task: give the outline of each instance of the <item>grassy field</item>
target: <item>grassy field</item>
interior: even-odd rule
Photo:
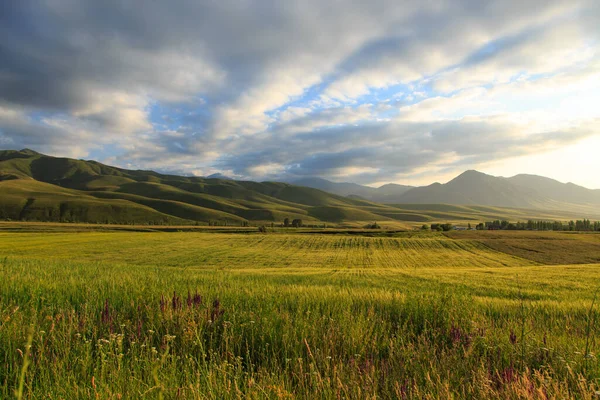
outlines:
[[[398,233],[391,237],[354,234],[194,232],[128,232],[122,231],[38,232],[0,231],[0,398],[132,399],[243,398],[514,398],[597,398],[600,390],[600,307],[593,303],[600,284],[600,266],[578,256],[600,247],[600,235],[588,234],[513,232]],[[518,240],[540,257],[521,255]],[[561,254],[561,265],[547,265],[554,254]]]

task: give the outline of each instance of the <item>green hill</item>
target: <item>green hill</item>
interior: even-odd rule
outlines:
[[[179,224],[187,222],[172,213],[164,213],[152,207],[118,198],[114,199],[102,199],[73,190],[34,180],[15,179],[11,180],[0,181],[0,219],[5,219],[41,221],[82,222],[152,224]]]
[[[306,224],[317,224],[328,222],[339,224],[362,222],[382,222],[393,224],[395,220],[414,224],[437,221],[473,221],[502,218],[515,219],[533,218],[564,219],[583,216],[556,212],[550,213],[529,210],[474,206],[451,206],[443,204],[414,204],[384,205],[357,198],[351,198],[333,194],[317,189],[278,182],[237,181],[228,179],[166,175],[151,171],[127,170],[89,161],[52,157],[27,149],[0,151],[0,219],[60,222],[122,223],[129,224],[207,224],[232,225],[282,223],[285,218],[300,219]],[[445,203],[442,195],[437,202]]]
[[[304,223],[337,222],[388,218],[374,213],[358,209],[365,206],[387,208],[359,200],[354,200],[310,188],[275,182],[249,182],[224,179],[177,176],[160,174],[152,171],[126,170],[101,164],[97,162],[47,156],[25,148],[20,151],[9,150],[0,152],[0,218],[19,220],[115,223],[187,224],[201,223],[234,224],[275,222],[280,224],[285,218],[302,219]]]

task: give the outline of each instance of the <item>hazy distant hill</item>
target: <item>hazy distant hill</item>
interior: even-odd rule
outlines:
[[[233,180],[233,179],[227,176],[220,173],[217,173],[210,175],[205,178],[210,179],[218,179],[229,180]]]
[[[599,192],[542,178],[538,186],[537,177],[519,176],[509,179],[493,177],[473,171],[468,171],[445,185],[436,184],[420,188],[410,188],[399,185],[385,185],[378,189],[352,184],[337,184],[324,180],[302,181],[303,184],[321,185],[324,190],[278,182],[259,182],[167,175],[151,171],[127,170],[89,161],[52,157],[27,149],[19,151],[0,151],[0,219],[77,222],[164,224],[215,223],[241,226],[251,221],[258,223],[281,223],[285,218],[300,219],[309,224],[327,222],[341,223],[384,222],[394,224],[398,222],[419,223],[431,221],[480,221],[492,219],[568,219],[600,215],[598,201],[592,205],[588,195],[597,201]],[[548,197],[555,191],[571,190],[572,194],[560,193],[560,198]],[[409,204],[381,204],[364,198],[394,203],[413,203]],[[489,206],[519,207],[509,209]],[[467,206],[454,206],[449,204],[462,204]],[[549,213],[543,208],[555,210]],[[335,191],[344,195],[328,193]]]
[[[402,195],[413,187],[404,185],[392,184],[387,184],[377,188],[370,187],[348,182],[339,183],[320,178],[310,177],[312,178],[304,178],[291,182],[296,185],[311,187],[339,195],[354,198],[360,198],[379,203],[394,203],[398,201]]]
[[[436,203],[524,208],[533,209],[560,210],[587,213],[594,212],[600,205],[600,191],[587,189],[570,183],[565,184],[548,178],[532,175],[518,175],[511,178],[496,177],[471,170],[462,174],[445,184],[435,183],[429,186],[414,188],[406,192],[398,199],[397,203],[415,203],[419,204]]]
[[[559,201],[582,204],[589,203],[593,203],[600,204],[600,190],[592,190],[570,183],[565,184],[549,178],[533,175],[521,174],[507,179],[510,182],[520,186],[534,189],[538,195],[553,199]]]
[[[589,215],[600,215],[600,190],[592,190],[570,183],[563,183],[541,176],[520,174],[510,178],[496,177],[472,170],[468,170],[445,184],[436,183],[422,187],[415,187],[393,184],[389,184],[376,188],[350,183],[338,183],[319,178],[306,178],[294,181],[295,184],[316,188],[353,199],[364,199],[378,203],[395,204],[401,207],[410,204],[433,204],[472,205],[543,210],[564,211]]]

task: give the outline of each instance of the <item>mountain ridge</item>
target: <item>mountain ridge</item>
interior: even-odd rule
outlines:
[[[388,219],[370,211],[365,208],[386,208],[366,201],[346,198],[315,189],[276,182],[237,181],[214,178],[190,177],[162,174],[152,171],[130,170],[109,166],[98,162],[48,156],[25,150],[0,151],[0,218],[48,220],[53,221],[59,220],[85,222],[100,220],[106,222],[143,222],[148,220],[154,223],[201,223],[242,224],[251,221],[282,221],[286,218],[315,222],[354,219],[357,214],[366,219]],[[132,214],[138,216],[129,221],[121,214],[116,220],[109,209],[119,210],[131,206]],[[323,214],[322,207],[329,207],[335,211],[335,217],[329,219]],[[103,209],[100,218],[96,212],[99,208]]]
[[[550,215],[559,219],[599,215],[600,191],[595,191],[571,184],[563,184],[552,179],[521,174],[511,178],[494,177],[474,170],[466,171],[445,184],[437,183],[421,187],[387,184],[375,189],[352,183],[337,183],[318,178],[306,179],[299,183],[319,185],[330,191],[344,190],[343,194],[282,182],[259,182],[162,174],[154,171],[122,169],[97,162],[47,156],[28,149],[0,151],[0,218],[26,220],[119,223],[183,224],[212,224],[280,223],[285,219],[301,219],[308,224],[341,223],[352,221],[409,222],[414,223],[435,220],[475,220],[479,218],[503,218],[508,215],[524,219]],[[372,198],[383,199],[387,204],[376,202]],[[553,210],[549,215],[543,210]]]
[[[341,183],[333,182],[320,178],[305,178],[294,182],[352,198],[359,198],[380,203],[395,204],[437,204],[442,203],[460,205],[478,205],[541,209],[561,209],[565,202],[568,209],[576,210],[576,204],[587,205],[600,204],[600,190],[587,188],[571,183],[562,183],[554,179],[532,174],[520,174],[507,178],[490,175],[474,170],[467,170],[445,183],[436,182],[429,185],[417,187],[389,183],[376,188],[350,183]],[[394,189],[386,193],[388,186]]]

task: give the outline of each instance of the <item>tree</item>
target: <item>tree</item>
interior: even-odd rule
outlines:
[[[284,221],[284,227],[288,227],[290,226],[290,222],[289,218],[285,218]]]
[[[301,219],[294,219],[292,222],[292,226],[296,228],[301,227],[302,227],[303,224]]]
[[[448,223],[444,224],[441,224],[440,227],[441,227],[443,231],[449,231],[453,229],[453,225]]]

